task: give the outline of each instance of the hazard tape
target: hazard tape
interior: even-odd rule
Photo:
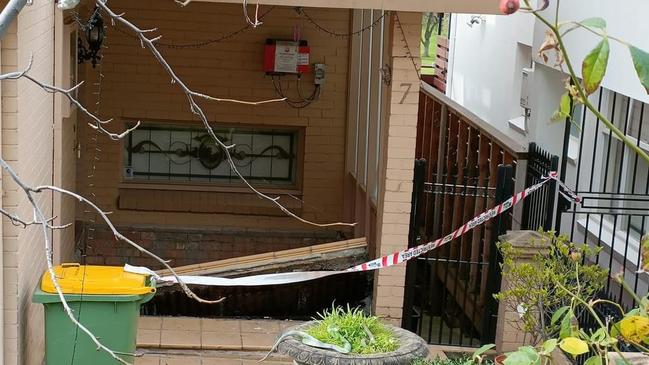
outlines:
[[[550,181],[554,181],[563,188],[562,194],[578,204],[583,200],[563,183],[560,181],[556,172],[552,172],[546,177],[542,177],[540,182],[527,188],[494,207],[480,214],[457,229],[444,237],[424,244],[388,255],[351,267],[345,270],[331,271],[311,271],[256,275],[236,278],[228,278],[205,276],[179,276],[180,280],[185,283],[191,285],[220,286],[253,286],[282,285],[307,281],[345,273],[371,271],[398,265],[442,246],[465,234],[469,231],[483,224],[505,212],[521,202]],[[167,285],[177,283],[178,279],[174,276],[159,277],[154,271],[144,267],[137,267],[126,265],[125,271],[153,276],[160,285]]]

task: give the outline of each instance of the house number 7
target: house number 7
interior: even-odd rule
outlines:
[[[411,89],[412,85],[412,83],[402,83],[399,85],[403,88],[405,85],[406,89],[399,103],[400,104],[404,104],[405,101]]]

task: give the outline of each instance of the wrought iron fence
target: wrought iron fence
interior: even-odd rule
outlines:
[[[553,211],[555,207],[556,189],[556,184],[552,183],[544,186],[532,196],[527,197],[523,204],[523,212],[521,224],[521,229],[536,230],[541,228],[546,231],[550,231],[553,226]],[[536,143],[532,142],[529,146],[525,186],[528,187],[538,183],[552,171],[558,171],[559,157],[551,154],[539,147]]]
[[[415,175],[409,245],[412,246],[438,238],[452,231],[481,212],[510,197],[513,192],[515,171],[519,159],[526,157],[521,148],[516,150],[516,143],[510,141],[440,93],[425,85],[420,94],[420,108],[417,139]],[[477,227],[447,244],[410,262],[407,267],[403,326],[415,332],[432,344],[475,346],[494,341],[498,304],[492,297],[500,288],[499,254],[495,247],[497,237],[511,227],[513,215],[509,212],[483,226]]]
[[[601,249],[600,254],[593,258],[592,262],[608,270],[610,274],[622,273],[625,280],[638,295],[645,296],[649,289],[649,278],[638,273],[641,257],[639,248],[641,235],[649,230],[649,164],[623,145],[622,141],[610,133],[590,111],[580,107],[575,110],[572,121],[566,121],[566,132],[564,138],[564,152],[561,178],[583,199],[580,205],[573,204],[560,196],[556,221],[556,231],[569,235],[572,242],[583,242]],[[640,147],[649,148],[649,111],[646,104],[614,92],[602,88],[591,97],[601,113],[605,115]],[[616,302],[629,309],[635,305],[630,295],[610,276],[600,297]],[[591,329],[595,320],[585,313],[579,319],[583,327]],[[614,321],[620,312],[600,307],[601,314],[611,316]],[[583,363],[584,358],[580,358],[576,363]]]

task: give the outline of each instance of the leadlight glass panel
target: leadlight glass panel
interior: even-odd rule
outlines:
[[[183,182],[212,182],[220,184],[242,184],[231,169],[223,150],[217,146],[202,126],[143,125],[130,134],[125,144],[125,178],[135,180]],[[245,178],[252,182],[259,184],[290,186],[296,184],[297,167],[298,163],[297,155],[299,131],[286,129],[245,128],[233,127],[214,127],[215,134],[225,143],[236,145],[230,151],[237,168]]]

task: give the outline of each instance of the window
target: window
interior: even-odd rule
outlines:
[[[649,229],[649,217],[646,205],[649,200],[649,164],[625,146],[622,140],[610,134],[607,129],[603,127],[604,139],[602,165],[602,173],[605,177],[602,182],[603,191],[613,194],[614,199],[610,203],[618,218],[616,224],[619,230],[630,230],[632,235],[639,236]],[[617,93],[609,92],[607,96],[607,115],[611,117],[611,121],[635,142],[642,147],[646,147],[649,127],[648,117],[649,109],[646,104]]]
[[[583,121],[584,114],[584,110],[585,106],[581,104],[574,107],[572,111],[571,118],[571,123],[570,136],[573,138],[579,139],[581,132]]]
[[[218,147],[202,126],[183,126],[163,124],[145,124],[131,133],[125,143],[124,164],[124,179],[137,181],[214,184],[223,185],[240,185],[241,181],[231,169],[223,150]],[[255,184],[290,188],[298,185],[300,133],[297,129],[235,127],[215,126],[214,131],[224,143],[236,145],[230,151],[237,169],[246,179]]]

